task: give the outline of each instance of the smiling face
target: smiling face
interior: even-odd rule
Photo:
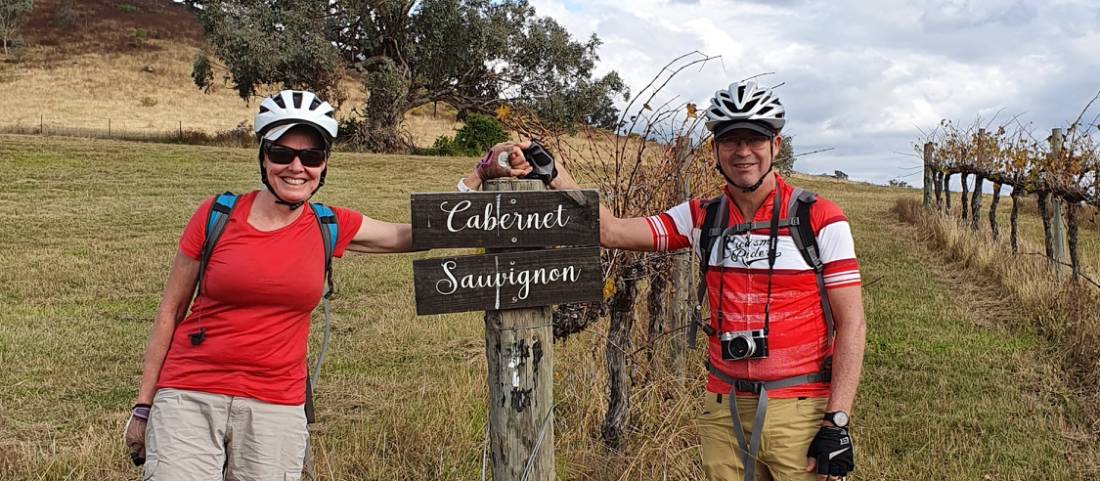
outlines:
[[[770,168],[775,156],[780,150],[781,137],[777,135],[772,138],[747,129],[737,129],[715,140],[715,154],[724,173],[740,187],[750,186],[756,183]]]
[[[289,164],[278,164],[271,161],[269,156],[265,151],[263,165],[268,183],[278,197],[286,202],[294,203],[307,201],[319,185],[322,173],[327,166],[327,161],[318,167],[307,167],[302,164],[301,159],[296,155]],[[295,127],[284,134],[273,144],[296,150],[315,149],[325,149],[325,143],[320,134],[308,127]]]

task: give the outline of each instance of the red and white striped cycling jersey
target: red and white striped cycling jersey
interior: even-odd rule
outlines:
[[[711,364],[732,378],[753,381],[770,381],[819,372],[825,358],[833,354],[828,339],[814,271],[797,250],[787,228],[780,228],[772,284],[767,358],[736,361],[722,361],[718,336],[709,338],[709,359]],[[763,328],[768,285],[768,228],[726,237],[726,256],[720,260],[717,243],[712,250],[706,282],[712,316],[710,325],[718,332],[755,330]],[[862,285],[849,223],[841,209],[830,201],[819,196],[811,208],[811,224],[824,266],[824,279],[827,290]],[[698,249],[701,228],[705,216],[704,199],[694,199],[676,206],[657,216],[648,217],[655,249],[662,252],[691,247]],[[768,392],[772,398],[829,397],[829,383],[811,383]],[[785,219],[793,188],[776,174],[777,191],[782,192],[781,217]],[[770,221],[775,196],[773,191],[755,213],[752,222]],[[707,385],[708,391],[721,394],[729,393],[729,385],[710,374]],[[747,223],[731,198],[729,204],[729,225]],[[721,308],[724,324],[719,327],[717,314]]]

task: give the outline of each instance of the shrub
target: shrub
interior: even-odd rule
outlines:
[[[122,4],[118,6],[120,10],[125,13],[135,13],[138,9],[138,7],[134,5],[128,4]]]
[[[157,105],[158,101],[154,98],[145,96],[147,97],[142,97],[140,101],[140,105],[144,107],[152,107]]]
[[[445,135],[440,135],[435,141],[427,153],[431,155],[448,156],[462,156],[471,155],[463,149],[450,137]]]
[[[497,143],[507,140],[508,137],[501,123],[494,118],[480,114],[471,113],[467,117],[465,124],[455,135],[454,142],[464,152],[468,155],[476,155],[483,152]]]
[[[465,125],[460,129],[453,138],[445,135],[440,136],[436,139],[431,148],[421,152],[429,155],[452,156],[478,156],[497,143],[507,140],[508,136],[501,123],[494,118],[480,114],[470,113],[467,117]]]

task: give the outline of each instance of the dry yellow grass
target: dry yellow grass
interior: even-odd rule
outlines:
[[[33,48],[22,63],[0,65],[0,87],[5,91],[5,108],[0,111],[0,125],[38,125],[40,117],[47,124],[68,127],[107,129],[108,118],[114,130],[133,130],[176,131],[182,122],[184,129],[211,133],[231,129],[242,122],[251,124],[257,104],[243,101],[232,88],[220,86],[207,95],[195,86],[191,78],[191,63],[199,52],[197,47],[166,40],[145,40],[153,47],[122,55],[89,53],[67,56],[62,60],[51,60],[50,47]],[[353,79],[343,82],[349,98],[340,111],[340,115],[349,115],[351,106],[358,105],[365,95]]]

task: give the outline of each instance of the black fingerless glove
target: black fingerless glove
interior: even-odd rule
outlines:
[[[554,158],[537,139],[530,140],[531,146],[527,149],[523,150],[524,157],[533,169],[530,173],[520,178],[542,180],[548,187],[557,174],[556,163]]]
[[[807,457],[816,459],[817,474],[840,477],[848,475],[854,468],[854,454],[852,441],[846,428],[831,426],[822,426],[812,441],[808,451]]]

